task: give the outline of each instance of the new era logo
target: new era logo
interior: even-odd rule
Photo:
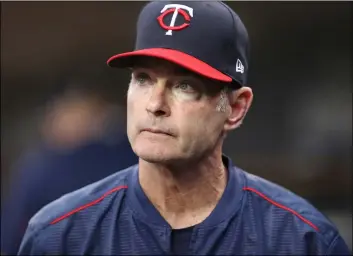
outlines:
[[[242,63],[239,59],[237,59],[236,66],[236,72],[244,73],[244,67]]]

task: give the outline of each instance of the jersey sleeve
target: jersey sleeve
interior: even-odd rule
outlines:
[[[352,253],[343,239],[340,235],[337,235],[331,244],[326,255],[352,255]]]
[[[40,234],[39,232],[34,230],[34,228],[30,225],[29,225],[22,240],[19,250],[17,255],[44,255],[46,254],[42,246],[45,246],[40,243]]]
[[[20,169],[16,177],[12,181],[11,186],[11,190],[4,200],[1,211],[1,234],[7,234],[1,236],[1,252],[8,255],[13,255],[17,253],[19,248],[20,243],[26,230],[27,225],[32,216],[39,210],[44,203],[42,199],[43,181],[41,184],[39,176],[43,178],[43,175],[37,171],[40,168],[32,167],[28,165]]]

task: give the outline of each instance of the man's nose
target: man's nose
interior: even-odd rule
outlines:
[[[156,84],[152,87],[150,97],[147,104],[146,111],[156,116],[169,116],[170,114],[170,108],[168,103],[168,99],[167,90],[168,92],[167,84],[167,80],[165,79],[158,79]]]

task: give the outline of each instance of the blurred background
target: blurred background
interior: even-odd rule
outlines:
[[[41,206],[65,193],[104,177],[137,161],[128,144],[125,134],[125,98],[129,76],[129,72],[107,68],[105,62],[112,54],[133,50],[136,19],[143,2],[26,2],[1,2],[1,173],[2,239],[1,250],[7,252],[16,251],[21,234],[17,230],[24,230],[28,220]],[[251,57],[249,83],[254,93],[253,105],[242,127],[226,138],[225,152],[239,167],[287,187],[305,198],[326,214],[337,226],[352,249],[352,176],[351,171],[352,121],[352,9],[349,2],[292,3],[286,2],[227,2],[239,15],[247,27],[251,41]]]

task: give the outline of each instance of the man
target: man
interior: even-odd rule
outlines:
[[[110,66],[132,68],[132,76],[127,95],[128,118],[127,125],[128,137],[134,151],[139,157],[139,164],[68,195],[47,206],[32,218],[18,254],[70,254],[131,255],[144,254],[155,255],[174,254],[179,255],[272,254],[293,255],[324,254],[330,255],[349,254],[349,250],[335,227],[325,217],[306,201],[283,188],[232,166],[231,160],[222,154],[222,143],[228,132],[240,126],[251,104],[253,96],[251,88],[245,86],[248,69],[248,37],[246,29],[238,16],[224,3],[207,1],[176,3],[157,1],[145,5],[138,19],[135,51],[116,55],[107,61]]]

